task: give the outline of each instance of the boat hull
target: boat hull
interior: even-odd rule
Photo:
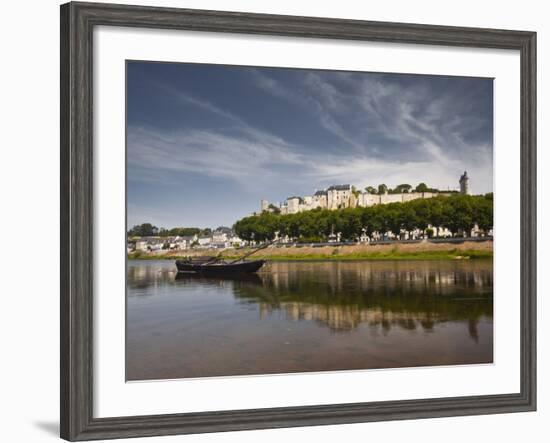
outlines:
[[[206,264],[198,264],[187,261],[181,261],[176,261],[176,265],[178,272],[183,273],[210,274],[233,274],[252,273],[256,272],[265,264],[265,260],[260,260],[239,262],[231,264],[218,263]]]

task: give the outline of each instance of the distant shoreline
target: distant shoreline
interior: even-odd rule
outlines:
[[[432,243],[428,242],[384,244],[371,245],[365,244],[329,246],[315,246],[305,245],[285,247],[270,247],[250,256],[250,259],[261,259],[277,261],[304,261],[327,260],[445,260],[468,259],[493,259],[493,240],[488,240],[483,242],[467,241],[458,244],[452,243]],[[178,251],[171,251],[141,252],[128,253],[128,258],[135,260],[173,260],[188,257],[221,255],[220,257],[228,259],[235,259],[253,250],[253,248],[244,248],[240,249],[232,249],[216,250],[198,249]]]

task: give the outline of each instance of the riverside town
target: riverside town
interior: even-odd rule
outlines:
[[[465,170],[460,177],[458,189],[438,190],[421,183],[414,187],[408,184],[401,184],[391,189],[383,183],[376,187],[369,186],[362,190],[348,184],[331,186],[323,190],[318,190],[309,196],[290,196],[282,203],[275,204],[261,199],[260,210],[235,222],[232,227],[220,226],[214,229],[193,227],[158,228],[149,223],[135,226],[128,231],[127,252],[131,258],[173,258],[180,251],[186,251],[186,256],[207,249],[227,250],[227,255],[231,255],[230,250],[273,242],[272,248],[329,247],[360,245],[388,245],[424,243],[436,244],[492,241],[493,229],[493,194],[470,195],[468,174]],[[285,258],[290,258],[289,254],[283,254]],[[277,254],[268,258],[276,258]]]

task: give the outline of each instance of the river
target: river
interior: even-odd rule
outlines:
[[[127,305],[126,370],[128,380],[136,380],[383,368],[490,363],[493,359],[493,264],[492,260],[274,262],[267,265],[257,274],[232,278],[200,277],[177,274],[173,261],[129,260],[127,272]]]

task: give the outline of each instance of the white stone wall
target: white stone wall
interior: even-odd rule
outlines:
[[[431,198],[439,196],[449,196],[454,194],[450,192],[441,192],[437,193],[427,192],[415,192],[395,194],[370,194],[366,192],[362,192],[356,197],[351,190],[343,190],[329,189],[326,194],[301,197],[288,198],[285,205],[280,206],[281,214],[292,214],[304,211],[312,210],[318,208],[333,210],[351,207],[367,207],[382,204],[386,204],[398,202],[401,203],[424,198]],[[262,208],[264,204],[262,199]]]
[[[289,214],[293,214],[299,212],[300,208],[300,199],[298,198],[289,198],[291,199],[287,199],[287,213]]]
[[[366,207],[375,205],[380,204],[380,196],[375,194],[370,194],[366,192],[362,193],[360,197],[361,197],[360,201],[362,202],[361,206]]]
[[[395,203],[397,202],[401,203],[403,200],[402,194],[382,194],[384,195],[380,195],[380,203],[383,204]]]
[[[453,195],[450,193],[433,193],[429,192],[421,193],[416,192],[395,194],[385,194],[381,195],[375,194],[370,194],[366,192],[362,192],[357,200],[357,206],[364,207],[372,206],[380,204],[386,204],[398,202],[401,203],[423,198],[432,198],[438,196],[446,196]]]
[[[304,197],[303,198],[303,203],[300,204],[299,212],[300,210],[300,212],[314,209],[313,204],[313,197],[311,196],[306,196]]]

